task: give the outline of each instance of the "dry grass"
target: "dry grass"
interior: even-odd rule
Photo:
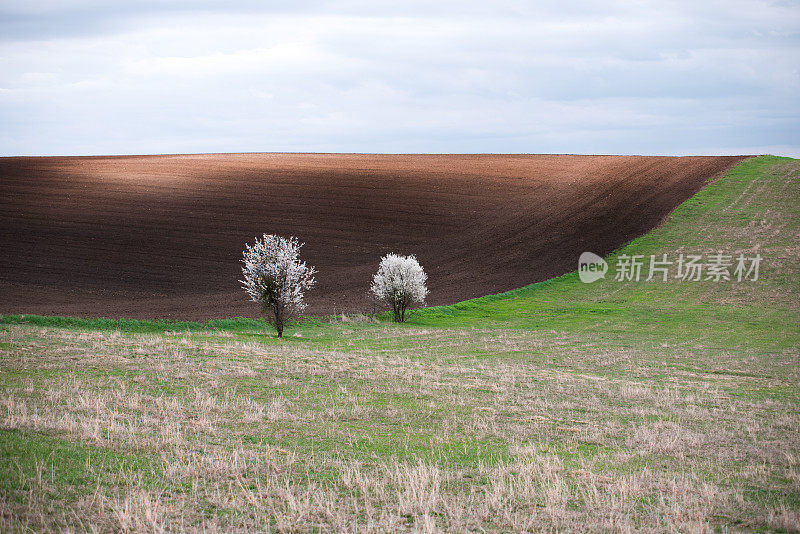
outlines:
[[[327,347],[301,342],[266,345],[227,335],[136,335],[4,327],[1,336],[0,425],[36,442],[42,434],[102,458],[104,450],[147,460],[124,469],[91,458],[76,468],[82,476],[65,481],[57,452],[6,458],[5,489],[0,496],[0,530],[176,531],[326,530],[345,531],[593,530],[604,531],[711,531],[714,527],[800,529],[800,450],[796,354],[772,355],[774,362],[750,362],[751,375],[715,373],[713,352],[665,347],[660,351],[577,346],[564,334],[397,329],[376,325],[349,332],[343,324],[341,337]],[[779,376],[760,372],[772,365],[791,370]],[[733,367],[753,356],[730,355]]]

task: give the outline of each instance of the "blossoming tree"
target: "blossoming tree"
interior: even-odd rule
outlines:
[[[378,272],[374,275],[370,290],[379,300],[387,305],[392,309],[395,322],[403,322],[405,318],[405,312],[408,306],[414,303],[423,304],[428,292],[426,285],[427,276],[414,255],[405,256],[389,253],[381,259]]]
[[[299,250],[303,245],[294,237],[285,238],[265,233],[261,239],[257,238],[253,245],[246,244],[242,262],[243,280],[239,280],[252,300],[260,304],[264,313],[277,330],[278,338],[282,337],[284,326],[293,315],[305,308],[303,300],[305,291],[313,287],[316,270],[299,259]]]

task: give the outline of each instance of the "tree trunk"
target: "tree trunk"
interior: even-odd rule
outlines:
[[[283,306],[279,303],[275,303],[273,306],[274,320],[275,326],[277,333],[278,338],[282,338],[282,333],[283,335],[285,317],[284,316],[284,310]]]

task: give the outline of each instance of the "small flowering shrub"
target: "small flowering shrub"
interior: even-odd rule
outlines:
[[[374,276],[370,289],[377,299],[391,308],[393,312],[394,322],[403,322],[405,318],[405,310],[412,304],[423,304],[428,292],[426,285],[427,276],[414,255],[405,256],[389,253],[381,259],[378,271]]]

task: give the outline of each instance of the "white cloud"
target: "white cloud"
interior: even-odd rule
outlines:
[[[277,150],[472,152],[692,153],[705,150],[723,153],[749,147],[777,147],[796,154],[800,145],[800,31],[797,5],[744,2],[659,2],[579,3],[566,7],[557,2],[446,2],[432,6],[415,0],[388,7],[372,2],[304,2],[293,8],[264,8],[260,2],[240,2],[232,7],[212,2],[54,2],[5,5],[7,37],[0,39],[0,154],[140,153]]]

